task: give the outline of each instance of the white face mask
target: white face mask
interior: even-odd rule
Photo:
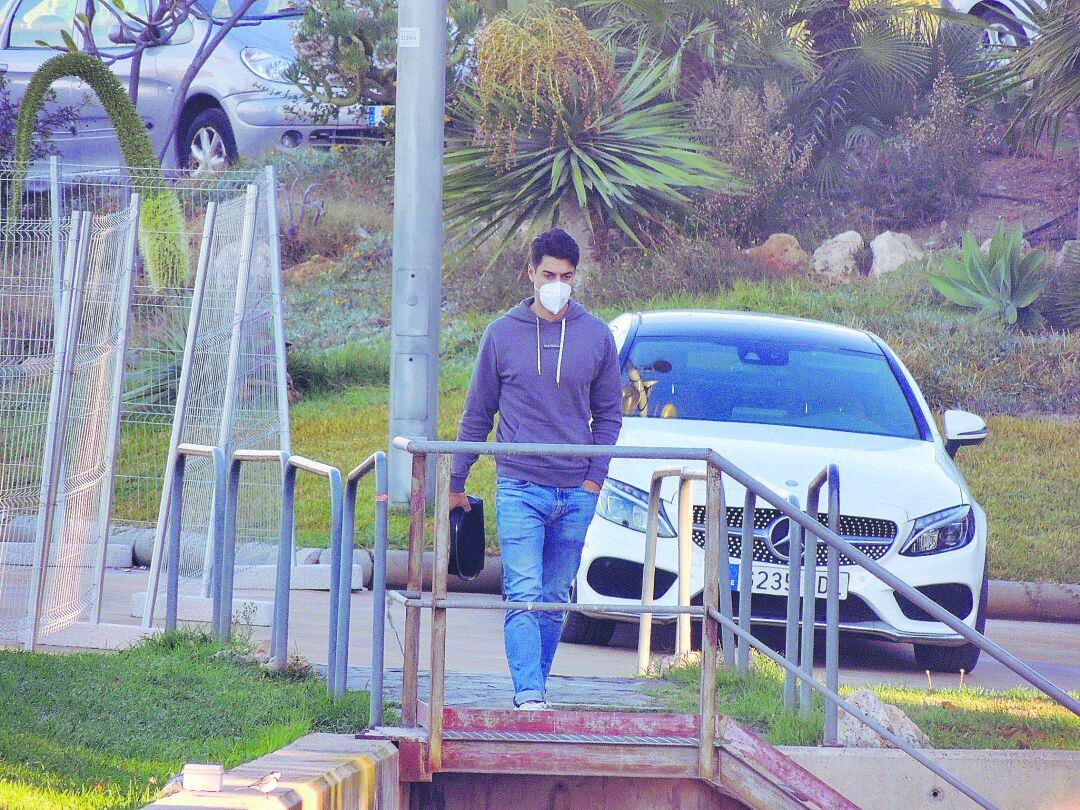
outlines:
[[[560,281],[553,281],[538,288],[538,299],[542,306],[555,316],[567,305],[572,293],[572,286]]]

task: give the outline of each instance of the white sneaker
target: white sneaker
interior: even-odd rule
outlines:
[[[538,700],[531,700],[515,706],[516,710],[528,711],[549,710],[550,708],[546,701]]]

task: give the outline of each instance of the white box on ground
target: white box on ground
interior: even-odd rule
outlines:
[[[272,626],[273,608],[272,602],[234,598],[233,611],[233,622],[262,627]],[[182,595],[178,597],[177,612],[178,620],[210,623],[212,616],[212,604],[209,598],[198,596]],[[135,592],[131,598],[131,617],[142,618],[146,592]],[[164,592],[159,595],[155,608],[155,618],[163,619],[165,614]]]
[[[218,792],[222,789],[224,774],[223,766],[218,764],[196,764],[190,763],[184,765],[182,773],[184,790]]]

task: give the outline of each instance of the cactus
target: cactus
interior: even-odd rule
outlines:
[[[1048,274],[1046,290],[1039,302],[1039,308],[1046,320],[1053,327],[1063,331],[1080,330],[1080,240],[1065,242],[1059,255],[1055,269]]]
[[[12,199],[21,200],[35,124],[49,89],[59,78],[78,77],[92,89],[112,122],[128,169],[144,183],[139,242],[148,277],[154,287],[179,285],[186,280],[188,265],[183,212],[177,196],[166,184],[145,127],[128,95],[112,71],[99,59],[84,53],[68,51],[44,62],[30,80],[20,109],[15,138],[15,174]]]

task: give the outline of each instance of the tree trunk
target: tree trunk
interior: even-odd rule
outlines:
[[[560,203],[558,226],[567,232],[578,244],[581,255],[575,282],[575,287],[586,287],[589,273],[596,267],[604,255],[603,246],[606,241],[593,230],[595,219],[590,217],[588,211],[579,206],[575,195],[571,193],[566,195]]]

